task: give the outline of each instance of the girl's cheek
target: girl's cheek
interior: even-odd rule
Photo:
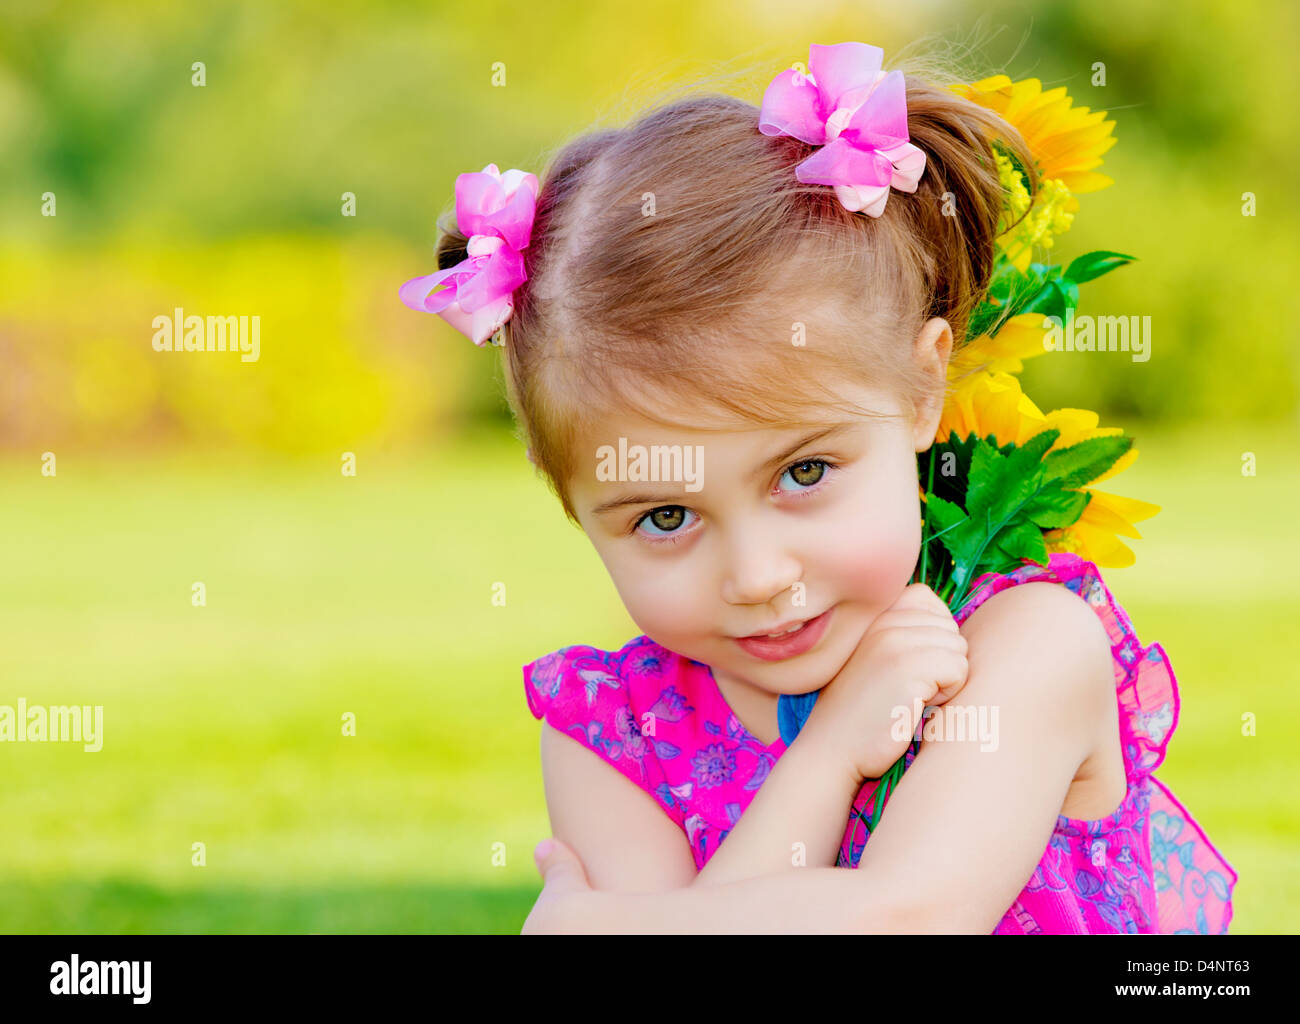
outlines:
[[[919,552],[921,532],[917,502],[901,502],[883,508],[877,503],[869,506],[871,510],[867,515],[858,514],[832,533],[840,540],[827,545],[823,550],[824,568],[838,579],[841,591],[847,599],[856,599],[882,609],[892,603],[910,581]]]
[[[715,613],[711,609],[699,607],[705,588],[687,576],[684,563],[671,569],[648,570],[642,566],[615,575],[616,587],[627,611],[639,628],[647,635],[666,638],[698,632],[701,623],[711,621]]]

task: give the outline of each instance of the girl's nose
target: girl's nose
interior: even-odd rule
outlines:
[[[746,551],[738,551],[732,556],[730,568],[724,579],[722,597],[728,603],[738,605],[757,605],[769,603],[791,589],[802,576],[802,565],[784,551],[751,547]]]

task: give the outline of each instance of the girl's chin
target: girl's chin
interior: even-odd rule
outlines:
[[[797,696],[821,690],[838,674],[847,658],[840,660],[832,649],[820,648],[804,656],[788,661],[761,662],[750,658],[745,665],[736,665],[734,659],[730,659],[725,670],[733,679],[748,681],[752,686],[777,695]]]

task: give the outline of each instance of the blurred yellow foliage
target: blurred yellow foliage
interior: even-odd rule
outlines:
[[[397,287],[416,262],[406,247],[375,241],[337,241],[284,237],[196,245],[118,247],[80,251],[28,250],[0,252],[0,276],[10,285],[0,299],[0,351],[3,355],[4,436],[48,446],[61,442],[88,445],[182,440],[199,446],[250,446],[286,452],[327,451],[363,443],[394,444],[424,435],[454,407],[457,414],[473,356],[486,358],[436,318],[417,316],[397,302]],[[154,316],[172,317],[175,307],[200,316],[260,316],[260,359],[245,363],[236,352],[157,352],[152,345]]]

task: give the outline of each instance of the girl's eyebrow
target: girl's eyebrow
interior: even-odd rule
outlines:
[[[776,465],[792,457],[803,448],[813,442],[844,431],[854,424],[848,422],[841,422],[808,435],[789,448],[767,460],[756,468],[751,474],[751,479],[757,478]]]
[[[842,432],[853,425],[849,422],[843,422],[809,434],[788,448],[766,460],[752,471],[750,478],[755,479],[776,465],[792,457],[803,448],[813,442]],[[625,506],[643,504],[656,504],[669,505],[678,502],[678,496],[647,493],[636,493],[613,499],[596,506],[592,511],[592,515],[600,515]]]

